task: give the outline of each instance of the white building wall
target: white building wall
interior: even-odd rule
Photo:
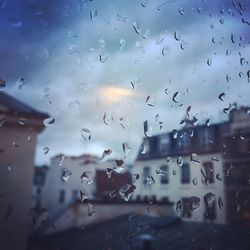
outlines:
[[[190,183],[186,184],[181,183],[181,166],[177,166],[177,158],[172,158],[171,162],[167,164],[166,159],[152,160],[136,161],[132,170],[133,174],[139,174],[140,178],[135,182],[136,188],[132,198],[134,201],[139,195],[142,199],[146,196],[150,197],[155,196],[158,201],[165,197],[168,197],[170,201],[175,203],[183,198],[190,198],[192,195],[200,198],[201,202],[198,210],[194,212],[192,210],[192,218],[184,218],[182,220],[202,222],[204,221],[205,206],[204,197],[208,192],[210,192],[216,195],[216,217],[214,222],[222,224],[226,222],[225,209],[224,206],[221,210],[218,205],[218,200],[220,196],[225,204],[224,182],[222,158],[220,153],[218,154],[212,154],[200,155],[199,158],[200,163],[192,163],[189,156],[183,157],[183,162],[189,164],[190,168]],[[212,162],[214,169],[214,183],[204,185],[202,182],[202,176],[201,169],[203,163],[208,161]],[[149,166],[151,170],[151,174],[155,180],[155,184],[153,184],[151,189],[145,188],[143,181],[143,167]],[[155,173],[159,166],[168,164],[169,168],[169,184],[161,184],[161,177]],[[212,161],[210,157],[216,157],[219,161]],[[197,180],[197,185],[192,184],[195,177]],[[217,173],[222,179],[221,181],[216,178]],[[176,216],[181,216],[181,212],[176,212]]]

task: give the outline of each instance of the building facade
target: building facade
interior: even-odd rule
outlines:
[[[0,92],[0,175],[0,200],[0,215],[3,220],[0,225],[1,245],[5,247],[5,249],[18,249],[22,250],[26,249],[27,238],[28,234],[28,212],[31,207],[31,203],[30,199],[32,191],[32,184],[34,169],[34,155],[36,146],[37,136],[44,128],[43,122],[48,116],[33,109],[25,104],[2,92]]]
[[[227,176],[229,160],[236,162],[242,162],[239,157],[231,152],[225,155],[225,140],[229,137],[231,141],[236,127],[240,130],[243,137],[244,131],[249,131],[250,125],[249,123],[250,117],[245,108],[234,108],[229,115],[229,121],[221,124],[209,125],[195,126],[193,121],[187,120],[183,129],[163,134],[150,137],[145,137],[139,152],[132,171],[134,176],[138,176],[136,183],[136,189],[132,198],[134,200],[168,200],[175,203],[176,209],[176,215],[181,217],[187,221],[195,221],[199,222],[208,221],[223,224],[230,221],[230,214],[232,195],[229,195],[229,189],[233,189],[235,194],[237,188],[231,186],[232,182]],[[235,171],[244,172],[235,165]],[[249,165],[249,157],[245,161]],[[249,196],[249,190],[245,191]],[[243,119],[240,123],[240,119]]]

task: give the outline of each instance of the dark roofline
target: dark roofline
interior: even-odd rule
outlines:
[[[6,107],[9,110],[6,112],[1,112],[7,115],[19,114],[20,115],[26,115],[43,120],[44,119],[49,117],[50,116],[46,113],[40,112],[31,107],[24,103],[9,95],[4,92],[0,91],[0,104]]]

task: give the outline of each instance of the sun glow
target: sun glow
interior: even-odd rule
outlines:
[[[129,90],[124,88],[118,87],[105,87],[101,89],[101,92],[109,102],[117,102],[121,100],[122,98],[131,96],[134,94]]]

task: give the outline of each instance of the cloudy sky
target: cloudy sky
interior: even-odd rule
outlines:
[[[160,0],[143,1],[131,0],[73,0],[69,1],[57,0],[0,0],[0,78],[6,80],[6,87],[0,91],[5,91],[41,111],[47,112],[56,122],[49,124],[39,137],[36,158],[36,164],[48,163],[51,157],[59,153],[70,155],[79,155],[86,152],[100,156],[105,148],[113,151],[110,157],[123,158],[122,143],[126,142],[132,148],[126,162],[132,162],[138,152],[143,135],[143,121],[147,120],[152,129],[151,133],[156,134],[181,128],[180,123],[186,112],[187,107],[191,106],[191,114],[196,116],[201,124],[208,118],[212,123],[227,119],[222,109],[235,102],[242,105],[250,105],[249,97],[250,91],[249,67],[250,44],[250,1],[204,0]],[[88,134],[82,132],[83,127],[91,131],[91,140],[87,138]],[[222,93],[226,93],[222,101],[217,97]],[[49,147],[49,152],[45,155],[43,147]],[[171,99],[177,91],[176,102]],[[158,123],[162,121],[162,130]],[[87,137],[86,142],[81,135]]]

